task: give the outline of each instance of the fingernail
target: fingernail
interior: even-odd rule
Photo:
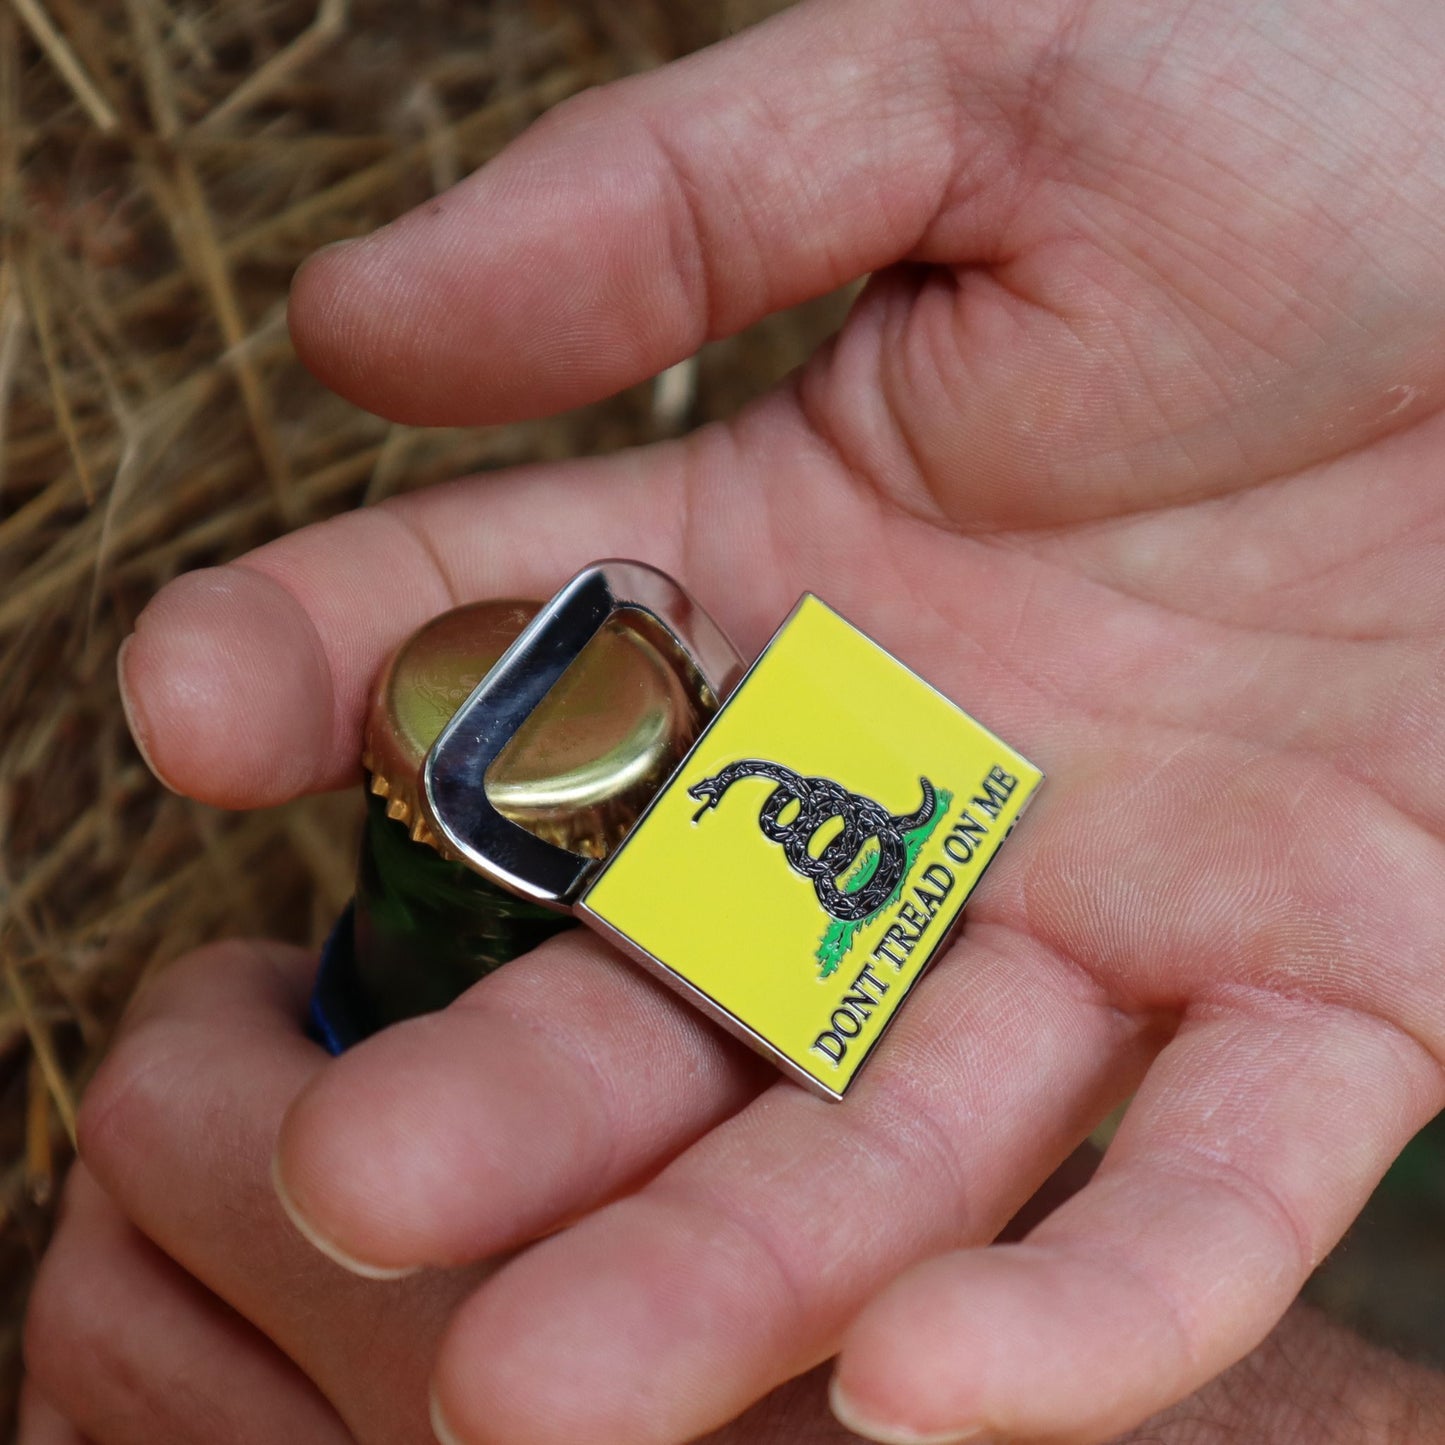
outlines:
[[[117,677],[123,714],[135,746],[146,766],[160,783],[172,792],[178,792],[157,766],[151,753],[146,729],[133,699],[127,677],[126,662],[127,655],[135,638],[135,634],[130,634],[122,642],[117,653]]]
[[[447,1421],[434,1391],[430,1398],[429,1408],[431,1427],[439,1445],[465,1445]]]
[[[979,1425],[939,1432],[921,1432],[906,1426],[885,1423],[871,1418],[846,1396],[835,1377],[829,1386],[829,1401],[833,1414],[846,1429],[880,1445],[966,1445],[1004,1445],[998,1438],[987,1433],[986,1427]]]
[[[394,1281],[419,1272],[419,1267],[388,1267],[375,1265],[357,1259],[348,1254],[318,1230],[299,1208],[285,1186],[281,1173],[279,1155],[272,1158],[271,1175],[274,1190],[284,1212],[296,1230],[317,1251],[340,1267],[357,1276],[374,1281]]]

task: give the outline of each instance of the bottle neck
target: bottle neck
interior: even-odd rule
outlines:
[[[369,794],[357,878],[354,927],[355,973],[370,1015],[381,1025],[446,1006],[487,974],[575,923],[570,917],[515,897],[426,845],[412,841],[405,825],[387,817],[385,800]]]

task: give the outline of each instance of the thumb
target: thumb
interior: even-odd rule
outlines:
[[[867,0],[812,1],[732,39],[655,72],[590,91],[558,107],[480,172],[374,235],[321,252],[297,275],[291,325],[302,358],[326,383],[371,410],[411,423],[472,424],[544,414],[612,394],[771,312],[817,295],[912,252],[965,171],[984,172],[993,121],[964,115],[947,53],[935,30],[963,25],[956,5],[934,22],[923,5],[881,8]]]

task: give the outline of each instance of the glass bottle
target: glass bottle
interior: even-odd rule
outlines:
[[[312,1010],[314,1030],[335,1053],[391,1022],[443,1007],[481,977],[573,924],[568,916],[515,897],[443,853],[419,806],[420,773],[427,752],[452,715],[539,609],[533,601],[497,600],[460,607],[428,622],[397,649],[380,674],[372,695],[362,751],[369,792],[354,901],[326,945]],[[718,705],[658,628],[641,612],[623,612],[603,627],[499,756],[485,780],[490,799],[504,817],[582,856],[603,857],[618,844],[687,751]]]

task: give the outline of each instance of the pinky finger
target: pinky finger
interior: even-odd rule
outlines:
[[[62,1218],[32,1295],[26,1326],[26,1354],[30,1377],[19,1445],[250,1445],[354,1445],[336,1414],[300,1371],[267,1340],[154,1246],[126,1221],[81,1165],[74,1166]]]
[[[18,1414],[17,1445],[97,1445],[76,1429],[41,1393],[31,1380],[26,1380],[22,1386]]]
[[[1110,1439],[1196,1390],[1252,1350],[1283,1315],[1309,1274],[1351,1221],[1396,1153],[1442,1105],[1439,1068],[1424,1049],[1378,1020],[1342,1012],[1274,1005],[1268,1017],[1230,1012],[1191,1019],[1153,1066],[1100,1170],[1090,1184],[1018,1244],[963,1251],[927,1262],[901,1277],[858,1317],[845,1342],[833,1384],[834,1411],[855,1432],[888,1445],[1040,1440],[1081,1445]]]

